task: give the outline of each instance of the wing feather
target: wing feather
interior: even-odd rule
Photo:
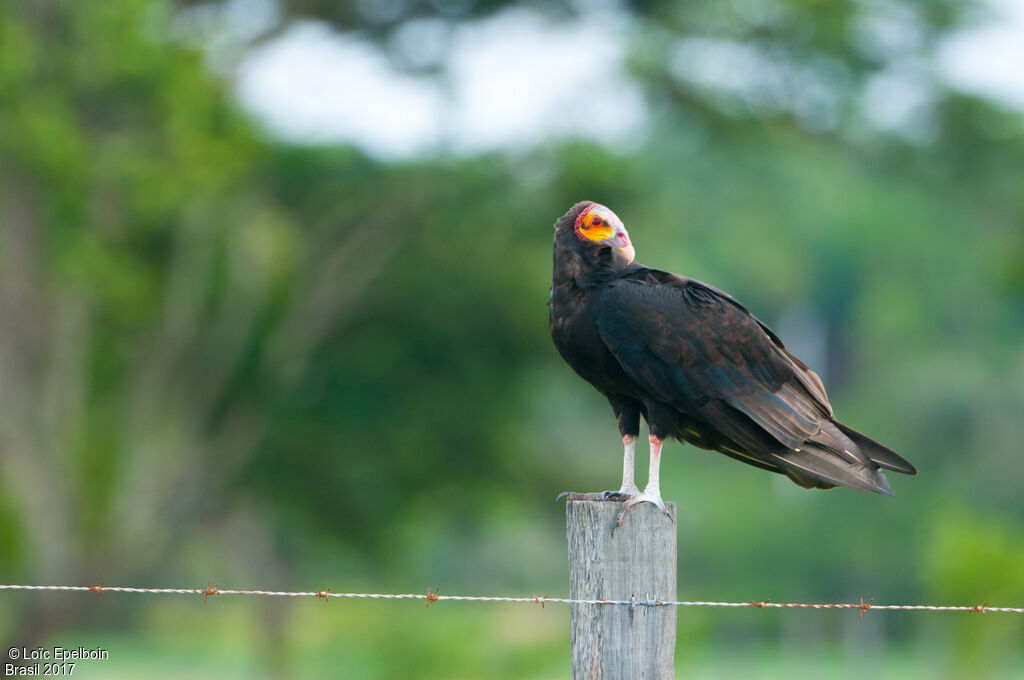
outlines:
[[[606,291],[597,321],[601,337],[629,375],[656,399],[701,418],[751,452],[767,456],[780,444],[793,451],[820,432],[822,423],[830,420],[832,411],[816,374],[790,356],[776,336],[731,297],[699,282],[652,270],[644,270],[636,277],[619,280]]]

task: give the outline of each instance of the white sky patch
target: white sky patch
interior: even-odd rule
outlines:
[[[613,145],[627,145],[641,137],[647,111],[640,88],[623,72],[629,22],[622,15],[596,17],[553,25],[537,12],[511,9],[487,20],[456,27],[446,37],[443,25],[425,23],[410,32],[449,39],[450,50],[443,62],[445,78],[406,74],[394,68],[382,50],[355,34],[339,34],[323,23],[301,22],[266,46],[256,50],[245,59],[237,74],[237,91],[243,104],[276,135],[300,143],[348,142],[380,158],[400,158],[439,148],[465,153],[535,144],[550,136],[582,136]],[[406,45],[391,45],[400,55]]]
[[[644,141],[648,111],[641,88],[629,78],[624,67],[632,28],[629,14],[613,10],[594,11],[580,19],[556,23],[532,9],[510,9],[484,20],[456,25],[441,19],[416,19],[396,32],[387,45],[397,62],[416,68],[440,67],[441,76],[402,72],[376,44],[355,33],[341,33],[319,22],[297,22],[284,35],[248,53],[237,71],[236,88],[241,101],[275,136],[301,144],[350,143],[383,160],[441,151],[461,153],[528,147],[552,137],[580,136],[613,146],[637,146]],[[890,66],[869,81],[862,100],[868,119],[878,128],[903,131],[927,139],[928,110],[936,94],[932,89],[935,77],[957,89],[988,97],[1024,111],[1024,0],[991,0],[993,18],[949,36],[940,48],[936,64],[915,59],[921,41],[914,14],[900,13],[880,0],[877,9],[862,22],[860,40],[872,52],[890,61]],[[799,64],[744,43],[720,38],[687,37],[677,41],[669,69],[678,79],[734,97],[715,99],[726,108],[740,106],[793,111],[813,129],[828,130],[837,123],[838,105],[829,84],[848,76],[840,63]],[[270,0],[234,0],[238,5],[265,4]]]
[[[978,26],[960,31],[946,40],[939,54],[940,69],[949,84],[962,91],[992,98],[1024,112],[1024,0],[991,0],[992,19]]]
[[[704,88],[714,95],[726,94],[730,97],[715,96],[714,101],[725,113],[736,114],[741,106],[773,112],[789,111],[800,117],[809,129],[821,131],[834,128],[838,121],[838,101],[831,83],[839,82],[848,76],[837,61],[821,59],[808,63],[796,63],[780,50],[769,51],[762,47],[735,40],[712,37],[687,37],[676,40],[671,58],[670,71],[677,79]]]
[[[855,23],[855,39],[860,49],[875,58],[890,61],[919,53],[924,44],[924,27],[922,19],[913,7],[890,0],[861,0],[861,11]]]
[[[627,40],[622,30],[614,30],[615,22],[588,20],[552,25],[534,12],[513,9],[490,21],[468,27],[457,34],[449,61],[449,71],[454,83],[455,95],[449,132],[451,144],[460,151],[535,143],[550,135],[577,135],[615,143],[627,141],[643,124],[646,108],[639,88],[622,72]]]
[[[912,59],[903,59],[895,62],[868,80],[863,95],[864,112],[869,121],[878,129],[900,133],[911,139],[927,141],[934,132],[932,120],[930,114],[936,97],[931,84],[924,72],[926,66]]]
[[[776,86],[776,81],[780,79],[779,69],[768,57],[753,46],[732,40],[710,37],[689,37],[679,39],[676,43],[670,66],[672,74],[683,80],[705,86],[739,92],[753,92],[758,89],[769,89]]]
[[[436,142],[438,123],[443,117],[445,106],[440,89],[431,81],[397,73],[376,46],[355,37],[340,40],[330,28],[320,23],[304,22],[294,26],[281,38],[250,54],[240,67],[237,78],[237,90],[242,103],[274,133],[286,139],[305,143],[350,142],[379,157],[410,156]]]

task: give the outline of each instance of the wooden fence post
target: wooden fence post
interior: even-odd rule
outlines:
[[[569,555],[570,595],[571,599],[650,600],[673,601],[677,596],[676,525],[651,504],[642,503],[632,508],[625,518],[622,526],[611,531],[621,503],[598,500],[580,500],[585,494],[571,494],[567,503],[567,531]],[[572,680],[660,680],[674,678],[677,608],[673,606],[620,606],[572,604],[571,612]],[[669,509],[675,517],[675,504],[668,503]]]

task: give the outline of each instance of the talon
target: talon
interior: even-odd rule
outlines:
[[[646,491],[631,497],[623,503],[623,506],[616,518],[615,527],[621,526],[627,512],[635,505],[642,502],[647,502],[653,504],[659,509],[674,523],[674,519],[668,510],[664,502],[659,493]]]
[[[617,491],[589,492],[585,493],[579,492],[567,491],[563,492],[556,497],[554,501],[558,501],[564,498],[571,500],[599,501],[606,501],[623,502],[640,492],[632,493],[621,489]]]

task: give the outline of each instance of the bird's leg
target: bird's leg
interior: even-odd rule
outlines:
[[[639,494],[639,490],[634,481],[636,435],[624,435],[622,438],[624,446],[623,469],[623,474],[622,483],[618,492],[619,494],[633,496]]]
[[[625,502],[616,519],[616,526],[621,526],[626,513],[636,504],[642,502],[650,502],[659,508],[672,520],[672,515],[668,511],[661,496],[659,478],[660,462],[663,440],[652,434],[649,436],[650,446],[650,459],[648,483],[643,492],[633,496]]]
[[[624,500],[639,494],[640,492],[634,481],[635,451],[636,436],[627,434],[621,437],[624,445],[623,468],[623,475],[621,487],[618,491],[608,491],[604,493],[605,500]]]

